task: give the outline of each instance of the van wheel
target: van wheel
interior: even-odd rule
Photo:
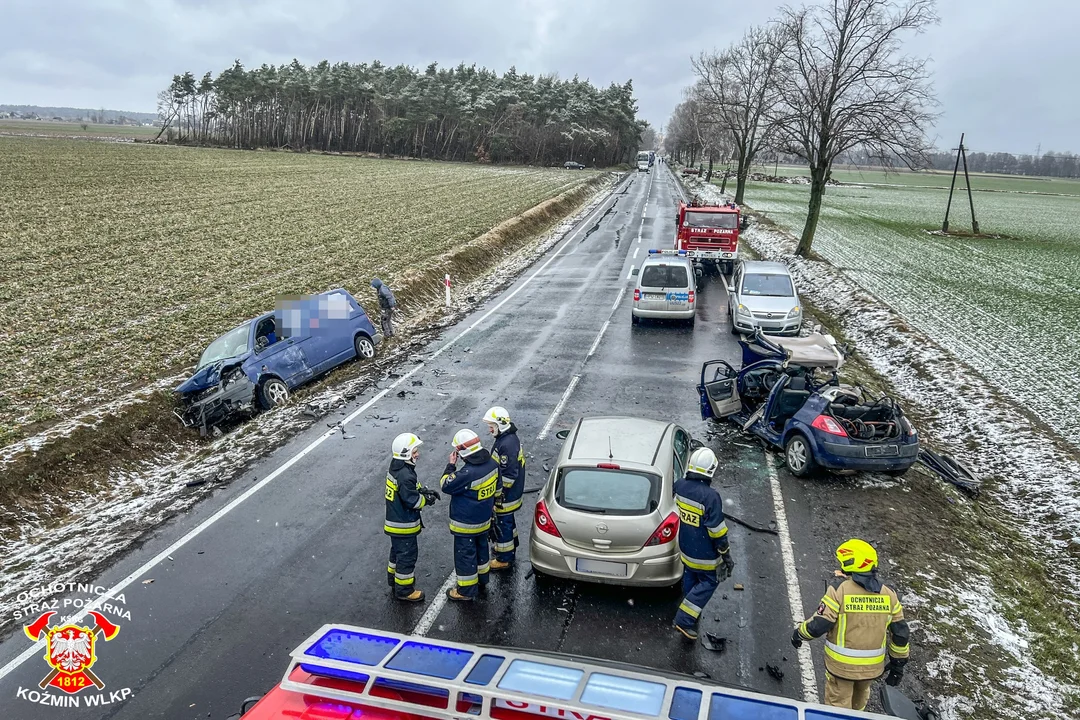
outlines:
[[[375,348],[371,339],[367,335],[359,334],[354,340],[354,345],[357,359],[370,359],[374,357],[375,353]]]
[[[635,326],[640,325],[640,318],[637,316],[632,314],[631,318],[632,324],[632,326]]]
[[[696,317],[697,316],[689,318],[686,322],[687,326],[691,328],[694,328],[696,321]]]
[[[272,378],[262,383],[259,387],[259,398],[261,406],[265,410],[269,410],[277,406],[285,404],[289,398],[289,391],[288,386],[281,380],[276,378]]]
[[[799,433],[795,433],[790,437],[785,445],[785,463],[790,473],[795,477],[804,478],[812,474],[816,467],[811,448],[805,437]]]

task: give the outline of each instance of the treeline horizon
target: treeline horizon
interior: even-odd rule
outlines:
[[[432,159],[524,164],[560,164],[571,159],[589,165],[609,166],[631,161],[648,126],[639,119],[631,81],[601,89],[576,77],[564,81],[553,75],[519,74],[513,66],[503,74],[463,63],[449,70],[432,63],[423,71],[406,65],[386,66],[378,62],[354,64],[323,61],[309,68],[295,60],[290,64],[246,69],[239,60],[215,77],[207,71],[200,79],[188,72],[174,76],[171,85],[158,95],[159,120],[168,141],[237,147],[374,153]]]

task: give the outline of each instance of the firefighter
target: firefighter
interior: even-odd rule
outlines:
[[[683,582],[684,598],[675,617],[674,626],[687,639],[693,640],[698,637],[697,626],[700,615],[720,583],[730,577],[734,564],[731,557],[721,497],[710,485],[719,461],[711,449],[702,447],[691,453],[685,478],[676,482],[674,489],[680,520],[678,539],[681,558],[684,565]]]
[[[476,598],[478,589],[487,586],[489,566],[488,534],[490,530],[495,496],[498,489],[499,468],[474,431],[462,429],[455,434],[452,443],[454,447],[441,480],[441,489],[450,496],[449,524],[454,540],[455,573],[457,577],[457,586],[446,592],[449,598],[456,601],[471,601]],[[456,468],[459,458],[464,462],[461,468]]]
[[[826,681],[825,686],[825,701],[827,705],[863,711],[866,706],[872,681],[888,671],[886,683],[894,686],[900,683],[909,654],[909,629],[902,612],[902,606],[895,591],[882,583],[877,574],[878,560],[876,551],[868,542],[852,538],[837,547],[836,556],[841,568],[829,582],[825,593],[815,613],[793,629],[791,643],[797,648],[805,641],[826,635],[825,650]]]
[[[413,433],[402,433],[392,441],[392,458],[386,478],[385,496],[386,504],[384,531],[391,538],[391,547],[387,572],[387,579],[396,599],[411,602],[421,602],[424,598],[424,593],[415,587],[414,569],[418,556],[418,536],[422,529],[421,510],[440,499],[440,493],[420,487],[414,465],[419,457],[419,447],[424,443]]]
[[[518,544],[515,513],[521,506],[525,480],[525,459],[516,428],[505,407],[495,406],[488,410],[483,418],[495,440],[490,455],[499,467],[499,489],[495,497],[493,530],[495,558],[489,563],[492,570],[507,569],[513,565]]]

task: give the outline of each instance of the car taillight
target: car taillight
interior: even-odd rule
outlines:
[[[695,300],[695,292],[693,291],[689,291],[688,296],[689,305],[690,304],[694,304]]]
[[[595,466],[598,468],[605,469],[618,470],[622,469],[620,465],[612,463],[599,463]]]
[[[633,298],[634,302],[639,302],[640,300],[640,289],[636,288],[635,287]]]
[[[550,516],[543,500],[540,500],[537,504],[535,509],[534,524],[538,529],[555,537],[562,537]]]
[[[677,537],[679,524],[679,518],[676,512],[672,512],[660,525],[645,544],[646,547],[665,544],[673,540]]]
[[[848,435],[844,428],[833,418],[826,415],[818,415],[812,423],[812,427],[832,435],[843,437],[847,437]]]

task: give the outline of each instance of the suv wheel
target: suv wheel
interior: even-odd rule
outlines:
[[[289,390],[287,385],[281,380],[277,378],[271,378],[260,385],[259,390],[259,396],[260,402],[264,410],[268,410],[272,408],[286,403],[289,398]]]
[[[785,445],[785,461],[787,468],[793,476],[803,478],[809,476],[814,470],[816,466],[809,443],[803,435],[796,433],[790,437]]]
[[[354,340],[354,345],[357,359],[370,359],[374,357],[375,353],[375,348],[371,339],[367,335],[359,334]]]

